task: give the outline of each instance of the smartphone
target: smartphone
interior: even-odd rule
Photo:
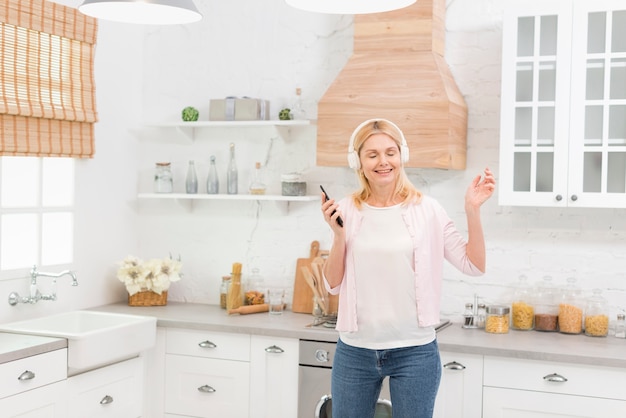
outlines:
[[[330,198],[328,194],[327,194],[322,185],[320,185],[320,189],[321,189],[327,201],[331,199]],[[339,215],[336,220],[339,226],[343,227],[343,221],[341,217]],[[331,214],[331,216],[335,214],[336,210],[334,210]]]

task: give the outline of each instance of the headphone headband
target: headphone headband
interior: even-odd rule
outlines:
[[[388,124],[397,130],[400,135],[401,143],[400,149],[402,164],[406,163],[409,158],[409,148],[403,133],[401,129],[394,123],[389,120],[381,118],[374,118],[362,122],[353,132],[350,139],[348,153],[347,157],[350,168],[357,170],[360,168],[360,162],[357,150],[354,149],[354,142],[357,135],[365,126],[373,122],[383,122]]]

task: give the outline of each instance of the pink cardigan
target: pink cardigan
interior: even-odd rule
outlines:
[[[433,326],[439,323],[442,277],[443,279],[443,262],[444,258],[464,274],[478,276],[484,274],[472,264],[466,253],[467,241],[459,232],[441,205],[433,199],[423,195],[420,203],[406,206],[402,215],[409,233],[413,239],[415,283],[419,327]],[[336,330],[343,332],[355,332],[358,328],[356,305],[356,289],[352,251],[353,240],[361,226],[362,216],[350,197],[346,197],[339,202],[346,230],[346,262],[344,278],[339,286],[331,289],[325,279],[326,287],[330,294],[339,294],[339,309]]]

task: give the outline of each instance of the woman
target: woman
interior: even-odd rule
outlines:
[[[465,206],[468,228],[468,240],[462,237],[442,207],[433,199],[420,193],[410,182],[402,165],[408,160],[408,147],[401,130],[393,123],[383,118],[364,121],[354,132],[350,141],[348,160],[358,177],[361,189],[337,203],[322,196],[322,212],[332,231],[332,245],[324,267],[326,286],[331,294],[339,294],[339,308],[337,326],[339,337],[332,370],[332,417],[337,418],[373,418],[383,379],[388,376],[394,418],[431,417],[441,375],[441,367],[434,326],[438,323],[444,258],[466,275],[479,275],[485,272],[485,247],[479,208],[493,193],[496,181],[488,167],[473,180],[465,195]],[[336,221],[340,216],[343,226]]]

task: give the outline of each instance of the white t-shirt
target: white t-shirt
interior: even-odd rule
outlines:
[[[358,235],[354,238],[353,251],[355,271],[358,328],[358,332],[340,333],[342,341],[350,345],[372,349],[386,349],[428,344],[435,339],[434,327],[419,328],[418,323],[413,264],[413,242],[402,217],[402,205],[387,207],[374,207],[364,204],[361,210],[363,221]]]

